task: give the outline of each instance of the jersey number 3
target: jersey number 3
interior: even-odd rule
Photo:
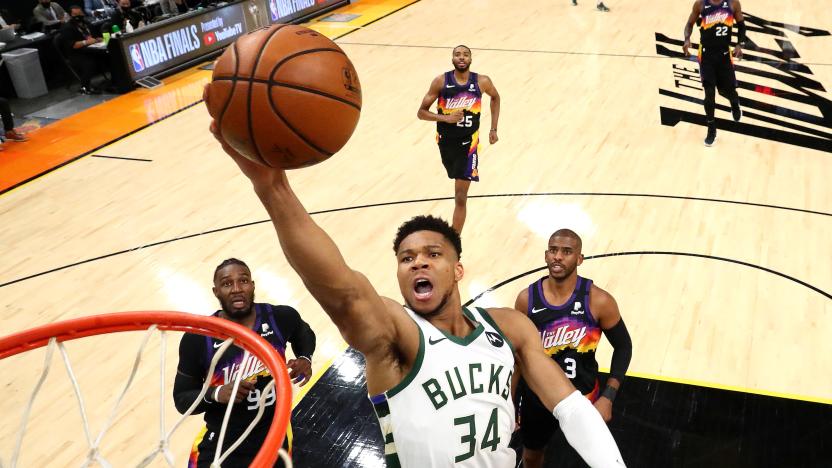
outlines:
[[[565,368],[564,371],[565,375],[570,379],[576,378],[576,362],[574,358],[565,358],[564,361]]]

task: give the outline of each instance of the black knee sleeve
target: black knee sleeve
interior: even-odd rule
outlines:
[[[739,98],[735,87],[723,87],[717,89],[720,95],[732,102]]]
[[[706,117],[708,121],[713,121],[715,112],[715,102],[716,90],[715,86],[708,84],[704,84],[705,95],[704,108],[705,106]]]

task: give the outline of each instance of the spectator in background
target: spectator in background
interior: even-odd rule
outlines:
[[[110,21],[104,24],[103,31],[111,31],[114,25],[119,27],[120,31],[127,33],[145,26],[147,24],[147,20],[140,10],[132,8],[131,0],[119,0],[118,8],[112,16]]]
[[[84,0],[84,12],[89,16],[94,18],[96,10],[105,10],[105,14],[109,16],[113,14],[116,8],[115,2],[112,0]]]
[[[88,53],[87,46],[103,41],[101,37],[94,37],[91,28],[87,23],[82,8],[74,4],[70,9],[71,20],[61,28],[58,41],[63,53],[79,76],[82,85],[81,92],[85,94],[98,94],[102,92],[91,85],[92,77],[100,70],[101,64],[99,58]]]
[[[20,26],[20,24],[15,22],[6,10],[0,10],[0,29],[5,29],[10,28],[16,31]]]
[[[177,15],[180,11],[180,7],[183,3],[183,0],[160,0],[159,4],[164,15]]]
[[[9,102],[7,99],[0,97],[0,118],[1,116],[4,130],[4,137],[6,141],[23,142],[29,140],[22,134],[17,132],[14,127],[14,121]],[[0,145],[0,151],[4,150],[4,146]]]
[[[63,8],[56,2],[51,2],[51,0],[39,0],[39,4],[33,9],[34,22],[43,24],[44,28],[53,27],[58,27],[61,23],[65,23],[69,20],[69,16]]]

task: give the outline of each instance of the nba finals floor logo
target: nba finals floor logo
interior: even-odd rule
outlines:
[[[742,60],[735,62],[738,91],[744,114],[740,123],[724,117],[731,111],[725,98],[717,97],[717,126],[721,129],[769,140],[832,153],[832,101],[821,95],[828,94],[822,83],[813,78],[814,73],[809,66],[797,60],[801,57],[787,36],[795,34],[808,38],[830,36],[830,32],[819,29],[774,22],[743,12],[748,32]],[[680,121],[705,126],[703,103],[704,97],[697,62],[682,54],[683,39],[672,38],[656,32],[656,50],[659,55],[678,59],[672,62],[673,89],[658,89],[662,97],[660,109],[661,124],[675,127]],[[692,44],[691,51],[696,51],[699,44]]]

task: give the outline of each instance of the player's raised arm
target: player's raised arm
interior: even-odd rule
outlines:
[[[346,263],[334,242],[312,219],[290,187],[285,171],[251,162],[226,144],[212,121],[211,129],[223,147],[253,184],[254,189],[272,220],[284,253],[291,266],[298,274],[311,294],[316,299],[333,321],[348,344],[364,354],[395,340],[398,320],[387,313],[387,307],[397,307],[395,302],[381,298],[364,275],[351,269]]]
[[[591,467],[623,467],[624,465],[616,443],[600,415],[588,400],[576,390],[558,365],[544,353],[537,330],[533,324],[524,314],[512,309],[489,309],[496,323],[511,341],[515,350],[515,358],[526,382],[539,398],[546,408],[552,411],[569,443]]]
[[[685,57],[689,56],[689,49],[691,45],[690,38],[695,24],[701,13],[702,4],[700,0],[695,0],[690,14],[684,29],[684,38],[683,53]]]
[[[438,75],[432,82],[428,91],[424,96],[416,115],[420,120],[446,122],[447,123],[455,123],[463,119],[463,115],[461,110],[448,115],[444,115],[437,113],[431,112],[430,108],[437,100],[442,87],[444,83],[444,75]]]

